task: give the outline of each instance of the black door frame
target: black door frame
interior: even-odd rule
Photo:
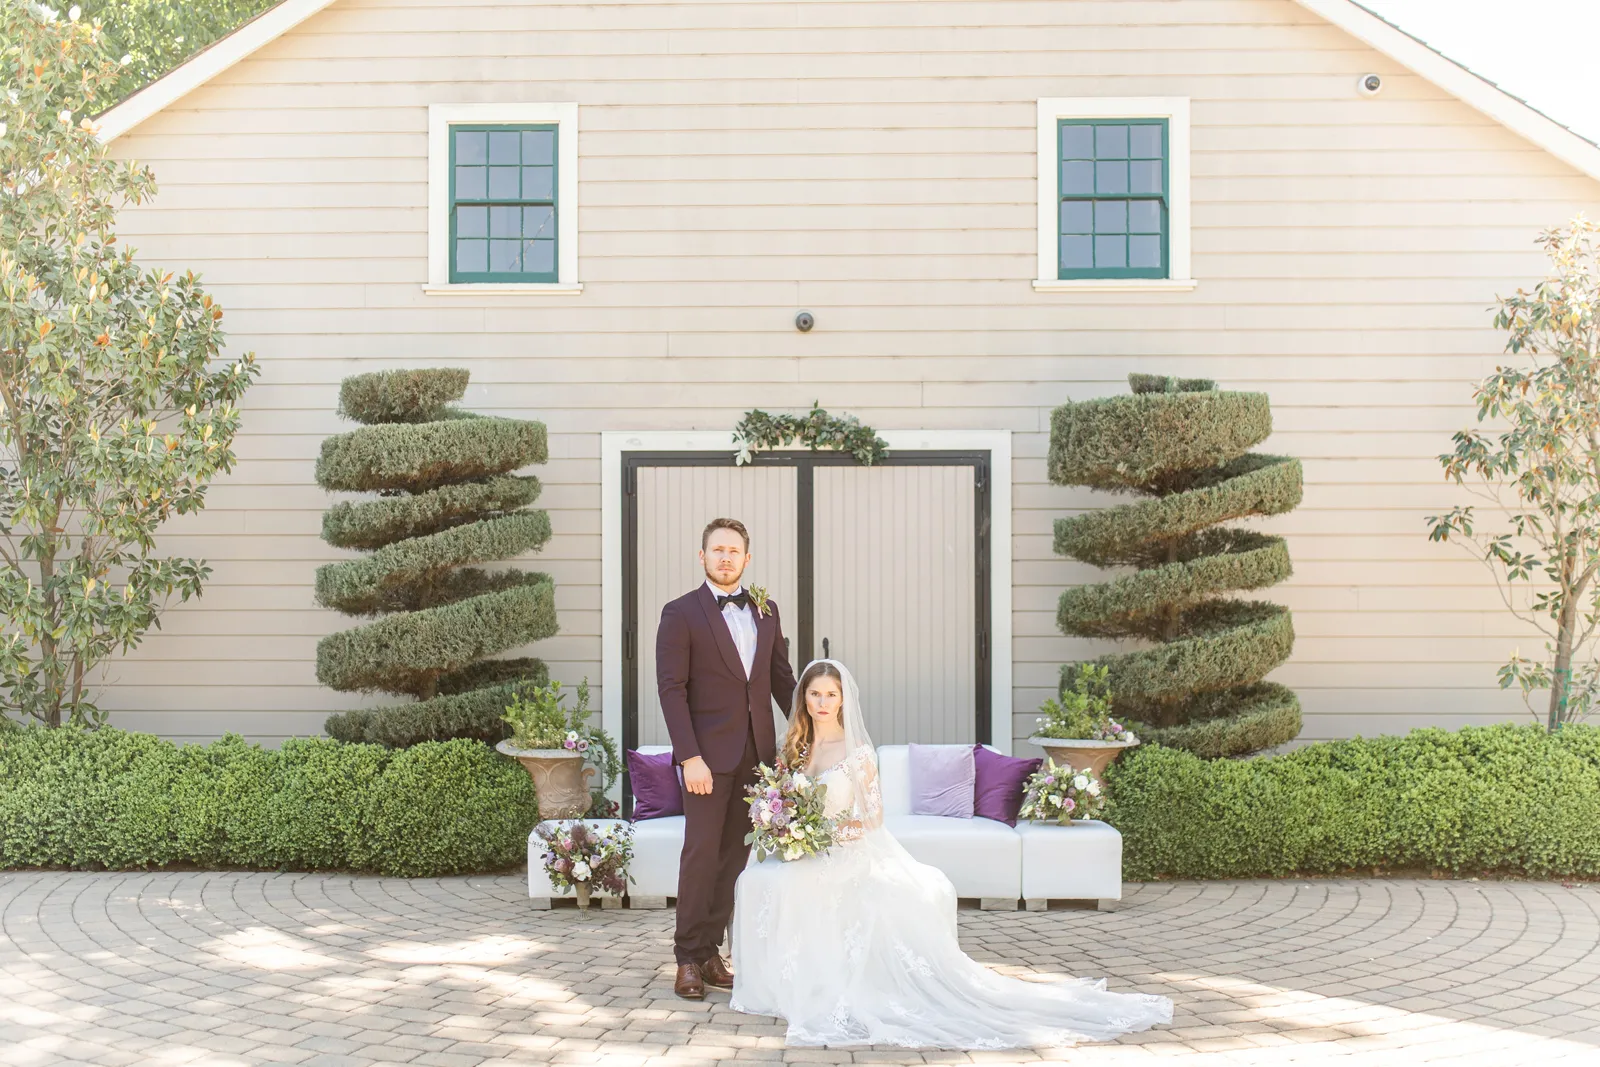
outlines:
[[[975,636],[975,738],[982,743],[992,743],[992,717],[991,476],[992,453],[986,449],[897,449],[876,463],[883,466],[972,466],[974,470]],[[622,590],[623,602],[622,745],[624,752],[638,747],[639,641],[646,621],[639,618],[638,587],[639,524],[636,471],[641,467],[733,467],[736,452],[730,451],[626,451],[622,453]],[[852,466],[857,462],[850,454],[831,451],[774,451],[754,453],[751,466],[794,466],[797,474],[797,580],[796,631],[791,643],[791,661],[800,666],[814,658],[814,470],[820,466]],[[631,784],[624,775],[623,810],[631,807]]]

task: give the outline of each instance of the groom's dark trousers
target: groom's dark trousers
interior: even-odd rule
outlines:
[[[756,763],[776,759],[776,739],[770,705],[775,698],[787,715],[796,684],[784,642],[777,607],[769,601],[767,614],[757,616],[757,646],[748,678],[730,630],[708,586],[704,585],[664,606],[657,638],[657,686],[676,764],[700,755],[712,772],[713,784],[710,795],[683,792],[686,836],[680,862],[674,947],[677,963],[702,963],[716,953],[733,910],[734,886],[750,852],[743,840],[750,826],[744,789],[756,779]]]

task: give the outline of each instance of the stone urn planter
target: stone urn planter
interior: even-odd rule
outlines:
[[[583,817],[591,807],[592,801],[588,780],[595,772],[593,767],[585,766],[585,754],[563,749],[525,749],[516,747],[508,740],[502,740],[495,745],[497,751],[517,759],[529,774],[536,792],[540,819],[571,819]]]
[[[1138,745],[1138,741],[1107,741],[1043,737],[1035,735],[1028,739],[1030,743],[1042,748],[1057,765],[1093,775],[1098,779],[1123,750]]]

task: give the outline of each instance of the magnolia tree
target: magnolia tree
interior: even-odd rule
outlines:
[[[128,95],[178,65],[188,57],[273,6],[278,0],[83,0],[82,17],[98,20],[116,53],[128,56],[111,88],[112,102]]]
[[[230,364],[220,361],[222,312],[192,276],[141,268],[112,232],[116,208],[148,200],[156,189],[149,169],[109,159],[88,117],[107,105],[124,65],[113,59],[99,25],[18,0],[0,0],[0,560],[0,713],[0,718],[97,724],[104,718],[89,697],[89,675],[108,656],[135,647],[170,599],[197,595],[209,570],[201,560],[157,556],[154,534],[165,519],[202,508],[208,480],[234,463],[231,445],[240,421],[237,402],[257,372],[251,355]]]
[[[1479,527],[1475,506],[1458,506],[1444,515],[1428,517],[1431,540],[1461,542],[1491,568],[1507,607],[1546,636],[1544,657],[1530,658],[1515,652],[1498,672],[1502,688],[1518,687],[1533,714],[1536,694],[1549,692],[1542,716],[1551,731],[1586,716],[1594,706],[1600,679],[1594,644],[1600,613],[1600,336],[1600,263],[1594,238],[1600,228],[1580,215],[1568,227],[1547,231],[1538,240],[1551,259],[1552,274],[1534,288],[1500,300],[1494,324],[1508,333],[1507,352],[1527,357],[1525,362],[1497,369],[1475,389],[1478,421],[1491,427],[1455,433],[1453,451],[1439,457],[1447,476],[1487,502],[1503,525],[1491,531]]]

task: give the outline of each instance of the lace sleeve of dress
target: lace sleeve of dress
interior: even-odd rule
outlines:
[[[835,836],[839,841],[852,841],[860,838],[867,832],[881,826],[883,821],[881,791],[876,764],[870,752],[852,755],[850,771],[853,789],[851,808],[846,819],[839,824]]]

